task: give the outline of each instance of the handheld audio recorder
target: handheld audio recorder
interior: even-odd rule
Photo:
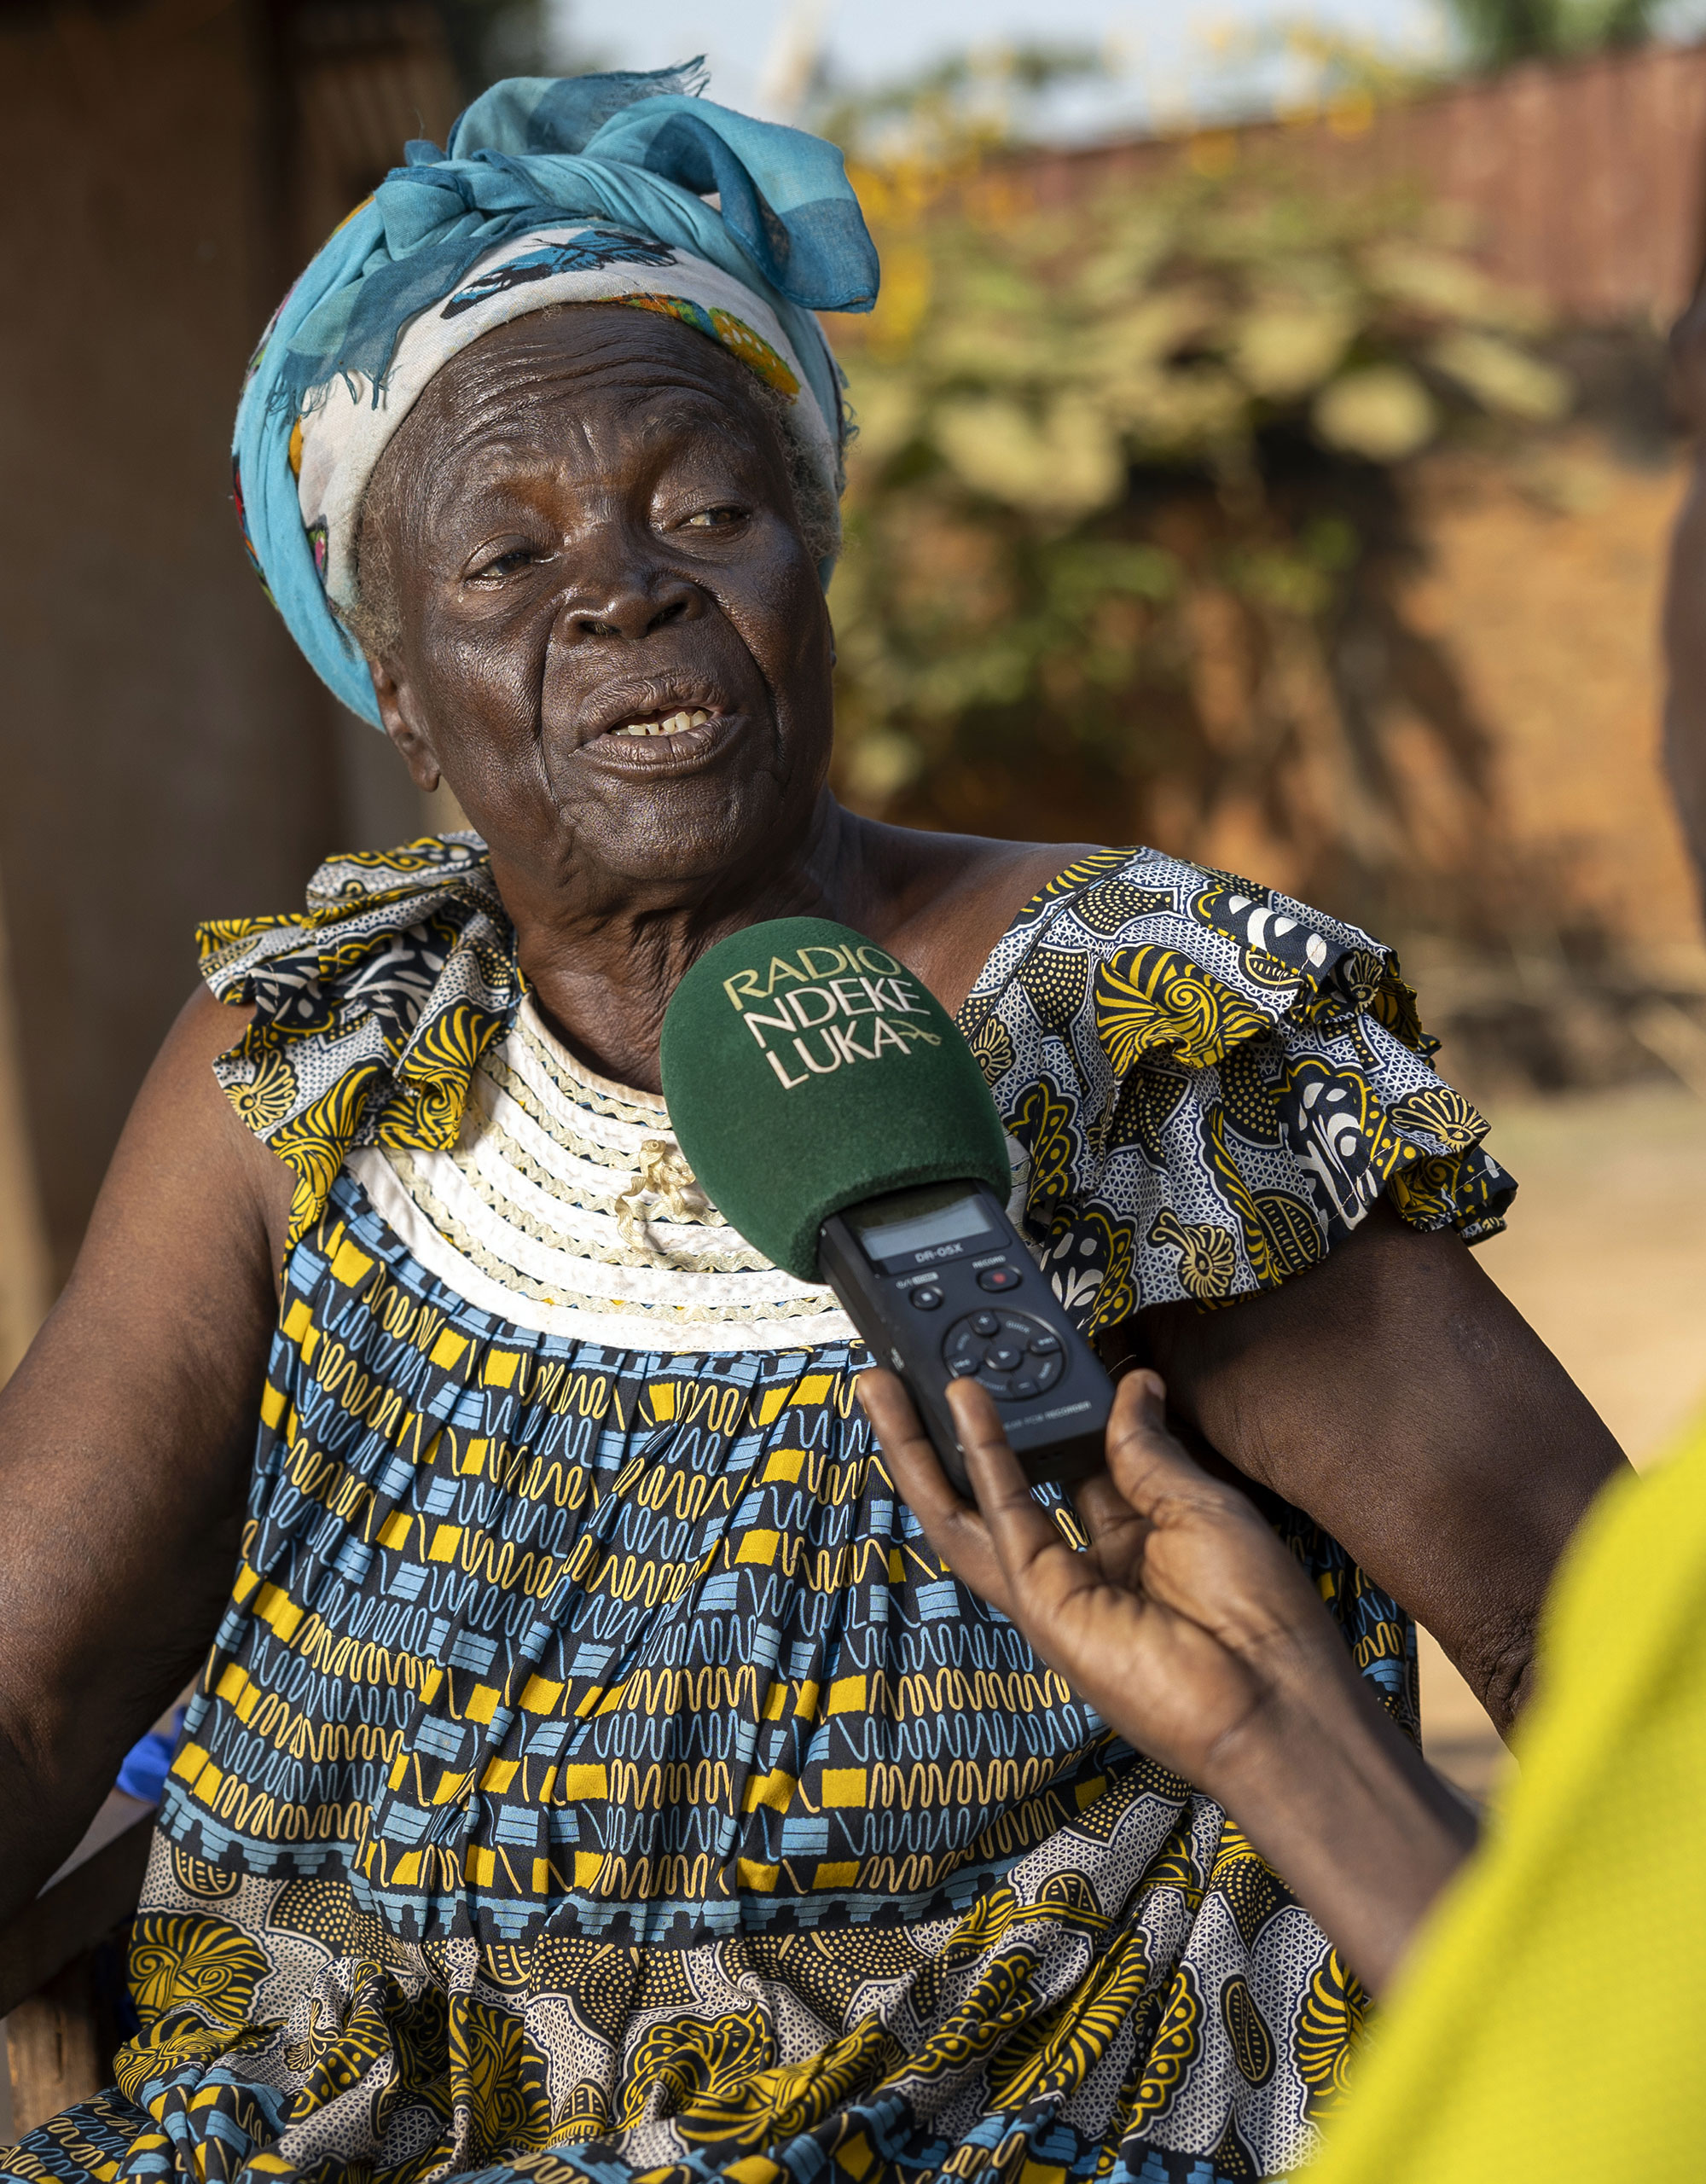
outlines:
[[[937,1182],[889,1193],[833,1214],[820,1229],[820,1269],[873,1355],[903,1380],[949,1477],[963,1495],[971,1490],[945,1389],[954,1378],[973,1377],[994,1397],[1008,1440],[1032,1480],[1071,1482],[1100,1468],[1113,1386],[1105,1368],[1068,1317],[992,1189],[982,1182]]]

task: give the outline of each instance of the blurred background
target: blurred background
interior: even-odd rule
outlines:
[[[125,1109],[194,973],[198,918],[294,907],[321,857],[458,823],[446,796],[422,800],[380,735],[339,711],[299,661],[245,561],[229,505],[229,424],[245,358],[295,269],[393,161],[496,75],[709,59],[712,96],[825,131],[843,144],[885,258],[879,309],[831,322],[861,427],[850,456],[847,551],[832,593],[840,656],[838,787],[860,809],[912,823],[1064,840],[1146,841],[1286,888],[1396,943],[1452,1076],[1485,1110],[1523,1196],[1482,1261],[1558,1352],[1639,1462],[1656,1459],[1706,1395],[1706,962],[1697,897],[1661,772],[1657,619],[1665,544],[1690,463],[1668,394],[1664,340],[1706,257],[1706,24],[1642,0],[1245,1],[1212,12],[1084,0],[656,0],[622,11],[548,0],[0,0],[0,106],[19,183],[0,237],[0,487],[10,525],[0,546],[0,1374],[9,1368],[67,1275]],[[1473,1792],[1499,1763],[1479,1710],[1430,1656],[1430,1749]]]

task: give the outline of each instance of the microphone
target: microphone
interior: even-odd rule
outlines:
[[[1111,1387],[1106,1373],[1054,1297],[1005,1211],[1011,1178],[1006,1133],[976,1060],[952,1019],[904,964],[856,930],[823,919],[789,917],[751,926],[716,944],[683,977],[664,1015],[660,1072],[671,1126],[699,1183],[730,1225],[774,1263],[804,1282],[827,1281],[874,1356],[902,1377],[948,1473],[963,1492],[967,1484],[945,1389],[952,1377],[974,1376],[995,1397],[1010,1442],[1034,1479],[1077,1478],[1100,1466]]]

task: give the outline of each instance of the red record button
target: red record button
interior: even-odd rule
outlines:
[[[977,1275],[978,1286],[986,1292],[1007,1292],[1018,1286],[1022,1277],[1017,1269],[1004,1265],[987,1268]]]

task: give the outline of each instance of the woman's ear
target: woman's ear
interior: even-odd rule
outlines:
[[[368,665],[384,730],[403,757],[418,788],[429,794],[439,787],[442,770],[428,730],[418,718],[412,688],[399,680],[390,664],[369,658]]]

